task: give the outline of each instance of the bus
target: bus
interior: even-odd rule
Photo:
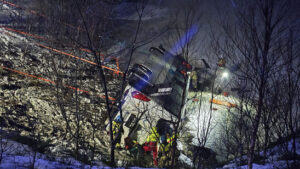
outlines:
[[[170,124],[176,120],[181,112],[184,112],[183,108],[186,98],[184,93],[188,91],[190,77],[189,75],[192,69],[191,65],[187,63],[183,57],[179,55],[174,55],[164,50],[152,46],[147,52],[143,51],[138,51],[137,54],[145,57],[147,59],[142,59],[135,63],[133,65],[130,69],[128,76],[128,84],[122,97],[119,107],[121,110],[117,109],[114,115],[115,120],[120,115],[120,111],[122,111],[123,119],[123,128],[124,132],[121,139],[121,145],[124,145],[124,138],[129,137],[135,139],[140,143],[144,143],[152,127],[157,127],[159,122],[168,123]],[[163,124],[159,124],[159,126],[167,126]]]

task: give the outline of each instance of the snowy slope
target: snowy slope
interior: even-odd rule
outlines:
[[[266,160],[266,164],[253,164],[253,169],[279,169],[288,168],[288,164],[291,168],[292,161],[290,160],[283,160],[281,159],[284,153],[282,149],[283,149],[282,146],[284,145],[278,145],[274,147],[269,149],[268,148],[267,154],[268,158]],[[239,159],[236,159],[228,164],[223,166],[223,168],[230,169],[240,168],[243,169],[247,169],[247,165],[239,166],[237,165],[236,161],[239,161]],[[297,155],[300,155],[300,138],[297,138],[296,141],[296,151]],[[290,140],[287,144],[288,150],[291,151],[292,147],[292,140]],[[240,157],[245,160],[247,158],[246,156]],[[260,152],[261,155],[263,155],[263,152]]]
[[[194,137],[192,144],[195,145],[199,145],[199,138],[206,132],[201,130],[210,127],[209,131],[209,135],[206,146],[213,148],[214,141],[219,137],[219,131],[222,126],[226,121],[227,116],[229,109],[228,107],[221,105],[211,104],[209,101],[212,97],[211,93],[205,92],[202,93],[190,92],[189,97],[190,98],[187,104],[187,112],[188,112],[187,116],[189,120],[187,126],[190,130]],[[231,103],[236,103],[235,98],[231,97],[227,97],[219,95],[213,95],[213,99],[218,99],[223,101],[227,101]],[[210,106],[212,106],[213,111],[210,111]]]
[[[8,140],[3,139],[1,142],[2,143],[4,152],[3,153],[3,158],[0,164],[0,168],[28,168],[33,165],[33,162],[34,152],[26,145],[21,144],[14,141]],[[35,168],[51,169],[64,168],[72,168],[76,169],[83,168],[105,168],[103,167],[110,168],[108,167],[102,163],[98,163],[98,165],[96,166],[85,165],[71,158],[63,158],[55,157],[57,158],[47,156],[43,154],[37,153],[36,156]]]
[[[13,169],[11,168],[20,169],[25,169],[29,168],[33,165],[33,161],[34,153],[28,146],[9,140],[2,140],[2,143],[7,146],[3,154],[3,158],[0,164],[0,168],[3,169]],[[108,169],[113,168],[108,166],[103,163],[98,161],[93,165],[87,165],[75,160],[72,158],[70,158],[50,157],[44,154],[37,153],[36,156],[36,160],[33,166],[37,169]],[[143,168],[137,167],[130,167],[130,169],[141,169]],[[118,167],[114,169],[123,169],[123,167]]]

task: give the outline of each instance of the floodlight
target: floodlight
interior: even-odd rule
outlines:
[[[228,71],[224,71],[222,74],[222,78],[228,78],[229,74]]]

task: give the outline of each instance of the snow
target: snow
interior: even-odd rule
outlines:
[[[211,97],[211,93],[203,93],[200,96],[199,93],[190,93],[190,98],[196,97],[199,101],[195,101],[191,99],[189,101],[187,104],[188,116],[189,121],[187,123],[188,128],[190,133],[194,136],[192,144],[197,146],[200,142],[202,137],[205,131],[198,129],[207,128],[208,124],[208,115],[211,115],[211,129],[210,129],[207,142],[205,146],[214,150],[214,146],[213,142],[219,138],[222,125],[227,118],[227,114],[229,109],[225,106],[212,104],[212,108],[217,108],[209,114],[210,104],[209,100]],[[275,147],[268,149],[266,163],[264,164],[259,164],[253,163],[253,169],[264,169],[287,168],[287,164],[293,161],[281,160],[283,150],[280,144]],[[238,162],[242,159],[247,162],[247,156],[245,155],[237,159],[233,160],[228,164],[224,165],[223,168],[232,169],[239,168],[243,169],[247,169],[247,165],[238,166]],[[230,102],[235,104],[235,98],[231,97],[227,97],[218,95],[213,98]],[[296,138],[296,153],[300,156],[300,138]],[[192,161],[187,157],[181,153],[180,160],[188,164]],[[287,143],[288,150],[291,151],[292,149],[292,139]],[[259,155],[263,156],[263,150]]]
[[[17,142],[10,140],[2,139],[4,140],[0,140],[0,144],[3,143],[3,158],[0,164],[0,168],[6,169],[10,168],[25,169],[29,168],[32,166],[35,153],[29,146],[21,144]],[[36,159],[34,164],[35,168],[50,169],[65,169],[69,168],[76,169],[108,169],[112,168],[100,161],[95,162],[94,161],[95,165],[88,165],[76,160],[72,158],[68,158],[53,156],[46,155],[44,154],[36,153]],[[14,33],[10,32],[3,28],[0,28],[0,37],[1,41],[7,46],[12,42],[16,44],[20,43],[29,42],[26,38]],[[35,98],[31,101],[36,102],[36,105],[43,105],[43,109],[50,109],[49,105],[45,101],[39,100]],[[8,80],[8,77],[4,77],[2,80],[4,82]],[[130,167],[133,169],[139,169],[139,167]],[[53,111],[47,110],[49,113]],[[4,56],[8,58],[9,60],[9,56]],[[123,167],[118,167],[120,169]],[[56,148],[58,147],[53,147]]]
[[[274,169],[283,168],[287,168],[287,161],[276,161],[276,162],[264,164],[265,165],[261,165],[253,163],[253,169]],[[249,167],[246,165],[240,166],[238,167],[234,165],[227,165],[222,168],[232,169],[235,168],[243,169],[247,169]],[[289,163],[291,163],[290,160]]]
[[[5,28],[0,28],[0,33],[1,41],[7,46],[9,43],[14,42],[16,44],[25,42],[28,43],[30,42],[24,37],[11,32],[6,30]],[[9,35],[9,36],[7,35],[8,33]]]
[[[7,140],[3,139],[2,141],[3,145],[7,145],[6,148],[3,147],[4,152],[2,161],[0,163],[0,168],[6,169],[10,168],[23,169],[28,169],[33,163],[33,158],[35,153],[26,145],[10,140]],[[94,162],[97,165],[90,166],[92,165],[87,165],[72,158],[52,157],[47,156],[44,154],[36,153],[36,160],[34,164],[35,168],[40,169],[40,168],[45,169],[66,169],[70,168],[75,169],[110,169],[113,167],[110,167],[106,165],[100,161]],[[143,168],[137,167],[128,167],[131,169],[141,169]],[[115,169],[123,169],[123,167],[119,167],[117,168],[113,168]],[[184,158],[183,154],[183,159],[188,161],[188,159]]]
[[[287,168],[287,161],[275,161],[271,163],[267,163],[263,165],[259,164],[253,163],[253,169],[274,169],[283,168]],[[247,169],[248,167],[247,165],[239,166],[238,166],[234,163],[230,164],[228,164],[224,166],[223,165],[223,169]],[[288,161],[289,164],[293,163],[290,161]]]
[[[1,165],[2,168],[25,168],[29,167],[32,163],[33,159],[33,157],[29,156],[10,156],[6,155],[3,160],[2,164]],[[75,163],[69,165],[60,163],[60,162],[44,160],[45,159],[37,159],[37,161],[35,163],[35,167],[38,168],[52,169],[59,168],[65,168],[73,166],[71,167],[73,168],[82,168],[83,165],[81,165],[75,162]],[[87,168],[87,166],[83,166],[86,168]]]
[[[10,148],[4,151],[3,158],[0,164],[0,168],[18,168],[22,169],[29,168],[32,164],[34,152],[27,146],[10,140],[1,140],[10,144]],[[91,166],[92,165],[87,165],[72,158],[51,157],[50,158],[43,154],[37,153],[35,164],[35,168],[54,169],[58,168],[87,169],[109,169],[110,167],[101,162],[97,162],[97,165]],[[199,128],[205,128],[208,123],[207,115],[198,116],[198,112],[205,113],[209,110],[211,104],[207,101],[212,97],[209,93],[204,93],[202,97],[203,101],[202,106],[198,107],[193,106],[193,108],[188,117],[190,120],[187,125],[194,137],[192,144],[197,146],[199,143],[199,132]],[[287,166],[287,161],[277,161],[280,155],[279,153],[280,148],[277,146],[268,151],[268,157],[266,165],[253,164],[253,169],[260,169],[283,168]],[[211,141],[216,140],[218,127],[217,124],[224,119],[227,112],[227,108],[223,106],[214,105],[218,110],[214,111],[212,115],[212,127],[210,136],[208,140],[208,146],[213,145]],[[0,37],[6,46],[12,41],[18,42],[23,41],[28,42],[28,40],[24,37],[10,32],[0,27]],[[166,13],[168,9],[159,9],[151,7],[146,12],[145,20],[147,20],[160,17]],[[193,165],[192,160],[182,153],[180,153],[179,160],[192,167]],[[19,15],[19,12],[15,10],[11,10],[6,4],[2,5],[3,10],[8,10],[4,13],[2,10],[2,14],[8,15],[10,14],[15,15]],[[222,167],[224,168],[239,168],[246,169],[248,165],[238,166],[233,162]],[[137,16],[130,13],[126,17],[127,20],[137,20]],[[297,147],[296,153],[300,155],[300,144],[299,146],[300,139],[296,139]],[[178,145],[178,149],[183,150],[183,145],[179,140]],[[289,141],[288,146],[290,151],[292,148],[292,141]],[[140,167],[131,167],[131,169],[140,169]],[[117,45],[112,51],[116,50],[115,48],[122,48]],[[121,16],[118,19],[126,19]],[[1,80],[7,81],[7,77]],[[11,21],[1,21],[6,23]],[[12,36],[7,36],[6,34],[10,34]],[[221,99],[229,99],[224,97]],[[122,161],[117,163],[122,164]],[[245,156],[241,158],[246,158]]]
[[[177,142],[177,149],[181,151],[183,150],[183,145],[181,141],[179,139]]]
[[[299,154],[300,154],[300,138],[298,138],[295,140],[296,144],[296,153]],[[288,144],[288,149],[291,150],[292,150],[292,145],[293,141],[291,139]]]
[[[179,160],[180,161],[190,166],[191,168],[193,165],[193,164],[192,160],[182,153],[180,153]]]
[[[28,168],[32,165],[33,161],[33,158],[35,153],[26,145],[21,144],[14,141],[2,139],[3,148],[3,158],[0,165],[0,168]],[[35,167],[38,168],[52,169],[61,168],[66,168],[70,167],[75,169],[78,168],[92,168],[92,166],[82,164],[82,163],[75,160],[71,158],[57,158],[53,157],[50,161],[50,158],[43,154],[37,153],[36,154],[36,158]],[[101,165],[104,166],[106,165]]]
[[[112,168],[101,164],[103,165],[98,166],[94,166],[86,165],[77,161],[73,159],[66,160],[65,162],[55,161],[50,161],[45,159],[37,158],[35,164],[35,168],[51,169],[64,168],[80,169],[84,168],[85,169],[103,169],[108,168],[106,169]],[[4,155],[0,168],[20,168],[18,169],[25,168],[29,168],[31,164],[32,166],[33,157],[29,156],[8,155]],[[138,167],[130,167],[133,169],[133,168],[138,169]]]
[[[279,160],[279,157],[283,156],[281,155],[282,151],[280,147],[283,145],[278,145],[270,149],[268,149],[267,154],[266,164],[262,165],[263,164],[259,164],[253,163],[253,169],[270,169],[287,168],[287,164],[291,165],[292,163],[292,161],[283,160]],[[240,160],[239,159],[235,159],[236,162],[232,161],[232,162],[228,164],[223,166],[223,168],[230,169],[240,168],[243,169],[247,169],[247,165],[239,166],[235,163]],[[297,138],[296,141],[296,152],[299,156],[300,150],[300,138]],[[291,139],[288,143],[288,148],[290,152],[292,149],[292,141]],[[247,157],[245,156],[240,157],[245,160]],[[260,152],[260,155],[263,155],[263,152]]]
[[[0,2],[0,8],[1,12],[0,15],[1,21],[0,19],[0,24],[6,24],[10,23],[13,19],[13,17],[18,16],[21,14],[16,10],[12,9],[6,4],[4,4]],[[6,18],[3,20],[1,19]]]
[[[187,116],[189,120],[187,124],[187,128],[189,128],[189,132],[194,136],[192,144],[195,145],[199,145],[199,141],[208,133],[208,137],[207,142],[205,146],[213,149],[215,140],[218,140],[222,126],[227,117],[228,111],[228,107],[220,105],[213,104],[212,107],[216,109],[211,111],[210,110],[211,103],[209,101],[212,97],[211,93],[204,92],[202,93],[193,93],[191,92],[189,97],[192,98],[199,99],[197,101],[190,99],[187,104],[187,109],[188,113]],[[230,102],[235,104],[234,98],[222,96],[218,95],[219,96],[212,96],[217,99]],[[206,130],[209,126],[209,130],[207,132]]]

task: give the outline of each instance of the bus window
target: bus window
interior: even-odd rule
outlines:
[[[130,128],[134,126],[134,124],[136,117],[135,115],[131,114],[129,118],[125,124],[126,127]]]

